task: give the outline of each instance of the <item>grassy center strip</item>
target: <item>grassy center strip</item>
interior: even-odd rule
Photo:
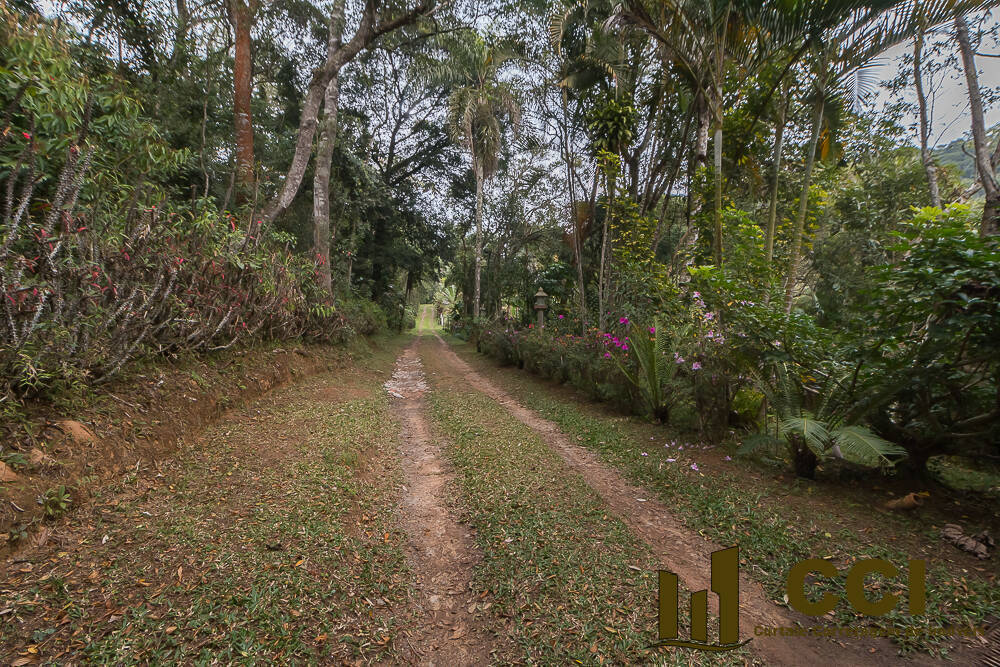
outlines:
[[[474,584],[500,617],[507,619],[507,631],[521,655],[500,656],[509,660],[547,663],[576,661],[589,664],[644,662],[687,664],[693,657],[702,660],[707,656],[665,649],[647,650],[656,632],[656,562],[647,547],[638,541],[618,518],[609,515],[600,497],[527,427],[491,399],[451,377],[439,359],[424,357],[433,388],[429,398],[434,425],[450,443],[444,451],[456,467],[463,519],[474,526],[483,559],[474,576]],[[746,653],[708,659],[745,663]]]

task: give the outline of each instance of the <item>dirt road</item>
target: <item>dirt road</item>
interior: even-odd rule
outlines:
[[[0,658],[9,664],[84,662],[296,662],[467,665],[520,662],[707,664],[896,664],[895,649],[884,643],[842,643],[751,637],[755,625],[787,626],[803,620],[769,601],[760,586],[746,577],[741,580],[741,631],[751,644],[728,655],[649,647],[656,633],[655,571],[660,567],[677,573],[686,591],[708,588],[708,557],[718,546],[689,530],[666,507],[464,362],[437,335],[433,310],[425,306],[418,314],[418,337],[392,344],[347,368],[307,378],[227,415],[168,460],[142,465],[65,517],[47,524],[43,537],[0,565]]]

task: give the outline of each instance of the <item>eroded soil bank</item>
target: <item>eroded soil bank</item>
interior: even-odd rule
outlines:
[[[45,537],[45,507],[35,499],[65,486],[70,510],[85,503],[95,491],[126,474],[139,473],[174,453],[178,446],[229,411],[294,380],[301,380],[316,373],[346,366],[354,355],[367,354],[367,343],[360,342],[353,351],[327,346],[303,345],[230,351],[168,363],[151,364],[110,385],[60,404],[30,404],[25,424],[7,424],[4,453],[19,452],[24,463],[13,467],[16,478],[0,484],[0,557]]]

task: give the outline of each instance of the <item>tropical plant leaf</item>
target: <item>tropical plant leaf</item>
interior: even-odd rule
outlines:
[[[790,436],[800,436],[812,448],[822,453],[826,451],[832,443],[833,436],[824,423],[807,414],[799,416],[788,417],[780,421],[780,429],[783,435]]]
[[[879,466],[892,466],[901,458],[905,457],[906,451],[901,447],[881,438],[865,427],[854,425],[837,428],[833,434],[833,439],[840,448],[846,458],[855,462],[872,467]]]
[[[762,433],[758,433],[746,437],[737,451],[737,456],[743,456],[748,455],[760,449],[765,449],[775,454],[779,454],[786,445],[785,441],[770,434]]]

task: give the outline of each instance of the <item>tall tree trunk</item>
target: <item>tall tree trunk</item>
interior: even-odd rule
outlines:
[[[330,182],[332,158],[336,141],[338,104],[339,104],[339,75],[334,75],[328,86],[324,103],[324,116],[319,136],[314,177],[313,198],[314,253],[319,273],[319,286],[327,297],[332,296],[332,282],[330,252],[332,239],[330,219]]]
[[[606,320],[604,294],[601,284],[601,279],[599,274],[597,286],[598,312],[598,322],[601,331],[606,331]],[[592,185],[590,197],[590,210],[596,220],[596,204],[598,188],[601,171],[599,165],[595,165],[594,179]],[[603,256],[604,240],[607,234],[607,216],[605,216],[604,225],[601,238],[602,248],[602,265],[603,263]]]
[[[560,137],[562,141],[562,148],[566,165],[567,184],[570,203],[570,215],[573,228],[572,242],[577,271],[579,310],[581,329],[581,334],[585,333],[587,326],[586,291],[583,267],[582,246],[582,225],[583,221],[581,213],[578,209],[575,196],[574,169],[569,134],[568,94],[566,88],[562,87],[561,102],[562,100],[563,125]]]
[[[715,126],[713,143],[714,155],[714,179],[715,183],[714,212],[714,231],[713,248],[714,262],[717,267],[721,268],[723,260],[722,191],[723,172],[722,168],[723,140],[723,114],[722,110],[723,98],[723,73],[725,66],[725,55],[721,43],[717,41],[715,59],[716,73],[715,83],[712,88]],[[731,6],[727,5],[726,15],[727,17]],[[726,26],[727,20],[722,25]]]
[[[688,250],[696,245],[699,239],[699,228],[693,224],[694,217],[703,209],[704,197],[695,195],[697,175],[699,168],[705,166],[707,159],[708,141],[712,115],[711,110],[704,102],[704,98],[700,93],[696,100],[697,110],[697,125],[693,150],[693,159],[689,160],[688,167],[688,174],[686,210],[685,216],[687,229],[676,245],[671,264],[671,270],[682,282],[685,278],[681,268],[685,265],[683,259]]]
[[[293,158],[278,194],[265,206],[262,216],[263,223],[270,223],[290,206],[296,195],[306,172],[311,154],[319,113],[329,80],[323,76],[315,75],[311,81],[301,109],[300,124]]]
[[[345,284],[347,290],[351,290],[353,264],[355,253],[357,225],[357,218],[353,218],[351,224],[351,228],[349,234],[348,245],[349,249],[347,252],[348,259]]]
[[[921,148],[921,159],[926,175],[932,205],[940,208],[941,202],[936,167],[929,147],[930,123],[927,102],[923,87],[922,68],[922,50],[924,35],[922,29],[914,39],[913,60],[913,72],[919,112],[919,125]]]
[[[765,240],[767,266],[771,267],[773,260],[773,253],[776,228],[777,203],[784,132],[789,98],[783,95],[785,99],[779,106],[779,115],[776,128],[773,158],[772,180],[770,184],[769,207],[768,221]]]
[[[713,253],[715,265],[721,268],[723,259],[723,250],[722,199],[722,150],[723,132],[721,124],[721,118],[718,118],[713,140],[714,156],[714,208],[714,226]]]
[[[696,134],[692,161],[689,170],[687,223],[690,226],[694,217],[700,212],[703,205],[703,198],[694,194],[694,188],[698,170],[707,164],[707,154],[709,139],[709,131],[712,121],[712,115],[710,109],[701,97],[702,102],[698,109]]]
[[[807,215],[812,172],[823,118],[825,89],[821,89],[820,98],[814,109],[812,132],[807,148],[805,168],[797,218],[793,236],[788,270],[785,287],[785,310],[786,314],[790,313],[792,302],[792,296],[798,273],[805,225]]]
[[[207,112],[209,97],[208,91],[206,91],[205,99],[203,101],[202,118],[200,130],[199,162],[204,181],[204,187],[203,198],[207,198],[209,193],[210,181],[210,176],[206,164],[205,154],[206,140]]]
[[[237,203],[245,203],[253,192],[254,180],[254,135],[251,111],[252,91],[252,69],[251,32],[253,8],[241,0],[227,0],[228,15],[235,36],[234,71],[234,115],[236,154],[236,183]]]
[[[695,179],[698,174],[698,170],[708,164],[708,131],[712,124],[712,111],[704,101],[698,109],[698,126],[695,131],[694,142],[694,159],[691,163],[691,167],[688,171],[688,225],[690,225],[693,218],[701,212],[701,208],[704,204],[703,198],[694,194]]]
[[[174,28],[174,33],[173,50],[171,54],[171,62],[175,61],[182,53],[186,48],[186,42],[190,25],[190,12],[187,6],[187,0],[175,0],[176,24]]]
[[[332,75],[325,92],[323,118],[319,126],[319,134],[313,188],[313,209],[314,259],[318,267],[319,279],[319,286],[326,298],[332,297],[332,280],[330,256],[331,233],[330,216],[330,184],[331,166],[337,131],[337,119],[340,89],[339,84],[339,70]],[[328,52],[335,52],[341,48],[344,23],[344,0],[339,0],[333,8],[329,25]]]
[[[605,331],[608,323],[606,309],[608,305],[604,280],[605,274],[608,239],[610,231],[609,226],[610,211],[608,209],[605,214],[602,231],[602,239],[600,259],[600,265],[598,281],[598,297],[600,313],[599,318],[601,331]]]
[[[579,302],[579,313],[581,329],[581,335],[587,330],[587,313],[585,279],[584,275],[582,249],[582,220],[579,219],[579,213],[574,201],[572,214],[574,227],[574,251],[577,268],[578,296]]]
[[[969,93],[973,138],[976,166],[985,195],[985,202],[980,231],[982,237],[1000,234],[1000,193],[987,143],[982,98],[978,80],[978,73],[970,40],[967,22],[963,16],[957,15],[955,19],[956,31]]]
[[[483,186],[484,174],[480,161],[474,158],[474,168],[476,184],[476,201],[475,216],[476,232],[474,278],[474,307],[473,314],[474,320],[478,320],[480,316],[481,282],[482,247],[482,222],[483,200]]]
[[[694,165],[695,169],[704,166],[707,162],[707,154],[709,139],[709,130],[711,123],[711,111],[706,104],[705,106],[699,108],[695,143],[694,150]]]
[[[605,308],[609,307],[609,278],[611,254],[611,238],[613,231],[611,225],[616,194],[616,175],[609,174],[606,178],[606,194],[607,204],[603,223],[600,262],[598,282],[599,300],[601,311],[602,331],[605,330],[606,316]]]

